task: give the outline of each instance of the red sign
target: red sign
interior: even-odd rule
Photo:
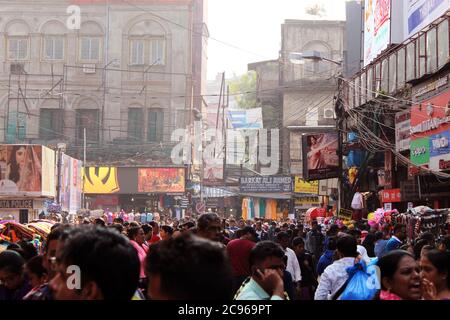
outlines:
[[[198,202],[196,205],[196,211],[199,213],[204,213],[206,208],[206,206],[205,202]]]
[[[382,193],[382,202],[385,203],[392,203],[401,202],[401,193],[400,189],[390,189],[388,190],[383,190]]]
[[[441,133],[450,130],[450,107],[449,103],[450,99],[450,89],[441,94],[430,99],[425,100],[411,108],[411,132],[412,136],[415,139],[427,137]]]

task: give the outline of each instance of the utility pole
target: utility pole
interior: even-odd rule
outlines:
[[[82,198],[82,208],[86,209],[85,192],[85,179],[87,167],[86,160],[86,128],[83,128],[83,137],[84,141],[83,146],[83,168],[84,166],[83,175],[83,180],[82,182],[83,186],[82,191],[83,189]]]

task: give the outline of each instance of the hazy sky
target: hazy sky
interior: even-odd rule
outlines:
[[[345,0],[208,0],[208,25],[210,36],[208,47],[208,79],[214,79],[217,73],[225,71],[228,79],[233,73],[240,74],[246,72],[248,63],[265,60],[277,59],[281,40],[281,24],[287,19],[312,19],[304,13],[304,8],[312,3],[323,3],[327,11],[322,19],[345,20]],[[214,39],[219,40],[240,48],[241,50],[220,43]]]

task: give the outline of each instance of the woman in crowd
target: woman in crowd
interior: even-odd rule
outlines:
[[[441,252],[437,250],[432,250],[423,254],[420,260],[423,295],[424,299],[429,300],[450,300],[450,252]]]
[[[171,238],[174,232],[174,230],[171,226],[165,225],[161,227],[160,234],[161,240],[167,240]]]
[[[132,227],[128,229],[128,239],[129,237],[131,243],[136,250],[138,254],[139,259],[141,263],[141,267],[140,276],[141,279],[145,278],[145,270],[144,265],[146,256],[148,251],[148,247],[144,244],[145,238],[145,234],[142,228],[143,227]]]
[[[381,257],[377,264],[380,269],[381,275],[381,290],[379,294],[379,300],[418,300],[422,297],[421,292],[420,269],[413,255],[406,251],[402,250],[394,250]]]

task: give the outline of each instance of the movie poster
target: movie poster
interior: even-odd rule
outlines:
[[[303,154],[306,155],[303,162],[305,180],[311,181],[312,180],[321,180],[338,177],[339,173],[339,165],[338,150],[339,146],[337,133],[322,133],[318,134],[310,134],[304,135],[302,140],[303,148]]]
[[[138,193],[185,193],[185,168],[140,168],[138,171]]]

